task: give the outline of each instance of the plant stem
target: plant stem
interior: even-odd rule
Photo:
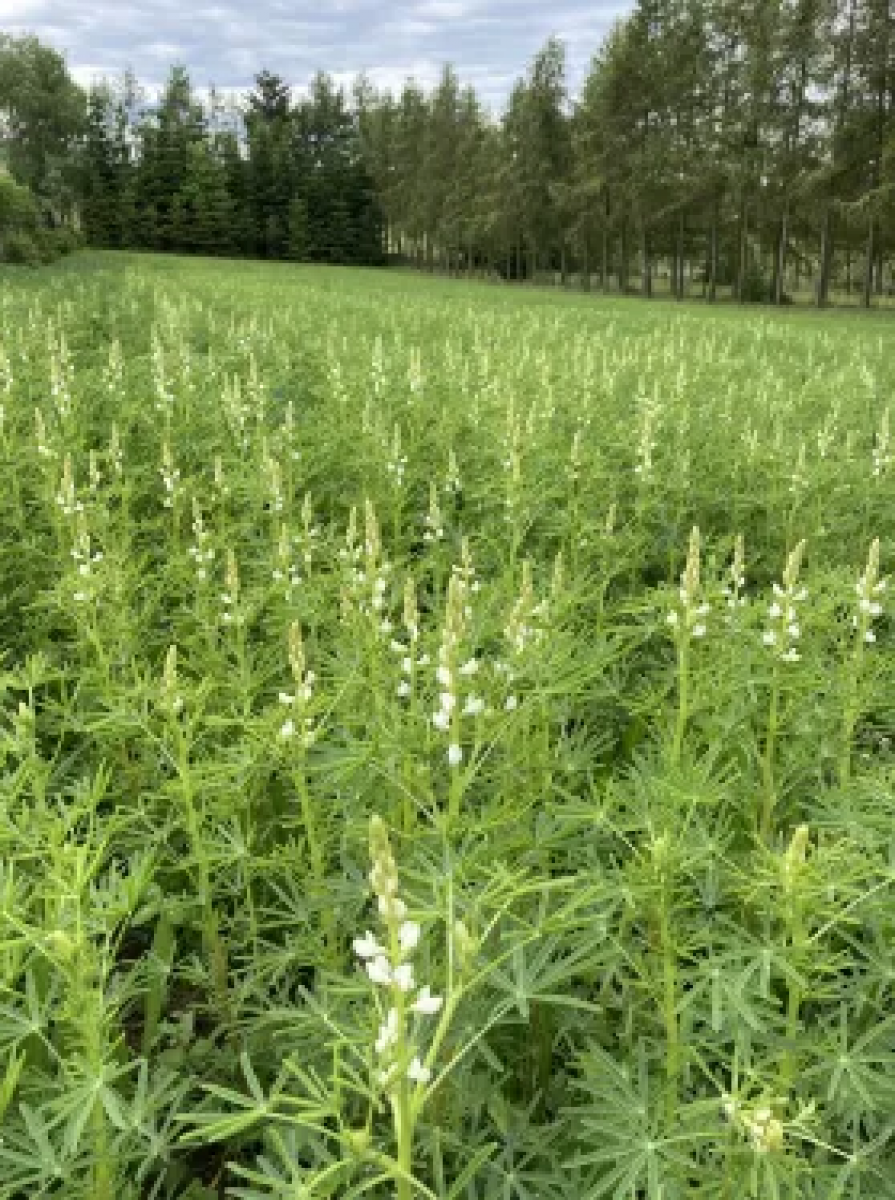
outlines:
[[[774,762],[775,746],[779,720],[779,667],[775,662],[772,684],[769,709],[765,750],[763,758],[764,793],[760,828],[761,836],[766,840],[771,837],[774,808],[776,804],[774,773]]]
[[[680,760],[685,732],[688,719],[689,695],[689,643],[686,633],[679,635],[678,646],[678,710],[671,756],[672,765],[677,766]]]

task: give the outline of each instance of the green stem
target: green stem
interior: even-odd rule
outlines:
[[[774,809],[776,805],[776,796],[774,776],[774,758],[779,719],[779,667],[775,662],[769,709],[765,751],[763,759],[764,793],[760,829],[762,837],[766,840],[771,836]]]
[[[671,934],[666,895],[660,916],[660,931],[663,961],[663,1018],[665,1029],[665,1073],[666,1081],[665,1100],[666,1120],[669,1130],[676,1117],[678,1102],[678,1082],[680,1071],[680,1046],[678,1022],[676,1009],[677,991],[677,957]]]
[[[689,712],[689,642],[685,632],[679,635],[678,648],[678,710],[671,757],[673,766],[677,766],[680,760]]]
[[[839,774],[840,784],[846,784],[851,777],[852,752],[854,733],[860,713],[858,691],[864,656],[864,639],[867,627],[865,622],[861,619],[857,634],[858,638],[845,688],[845,703],[842,739],[839,764]]]

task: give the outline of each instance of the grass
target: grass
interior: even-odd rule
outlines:
[[[895,393],[894,333],[886,317],[658,304],[338,269],[85,254],[49,271],[0,274],[2,765],[0,840],[0,1197],[104,1200],[337,1197],[458,1200],[862,1199],[895,1196],[893,629],[885,586],[895,489],[887,407]]]

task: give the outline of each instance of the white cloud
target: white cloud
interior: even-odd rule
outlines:
[[[320,68],[347,84],[363,69],[377,86],[398,89],[408,76],[427,86],[435,82],[444,63],[453,63],[463,82],[472,82],[485,102],[499,108],[512,83],[551,34],[562,35],[567,45],[570,85],[576,90],[603,36],[630,4],[620,0],[459,0],[330,0],[254,0],[200,0],[193,6],[178,0],[143,0],[139,6],[115,0],[0,0],[0,27],[12,33],[33,32],[66,53],[71,70],[82,83],[103,75],[118,76],[129,67],[148,88],[161,87],[169,67],[176,62],[187,66],[196,87],[247,88],[262,67],[279,73],[299,90]]]

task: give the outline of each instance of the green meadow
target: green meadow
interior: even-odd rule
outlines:
[[[881,1200],[895,1195],[895,631],[886,577],[893,561],[895,328],[884,314],[786,312],[609,298],[373,271],[90,253],[32,273],[0,272],[0,746],[0,1198],[83,1200],[355,1200]]]

